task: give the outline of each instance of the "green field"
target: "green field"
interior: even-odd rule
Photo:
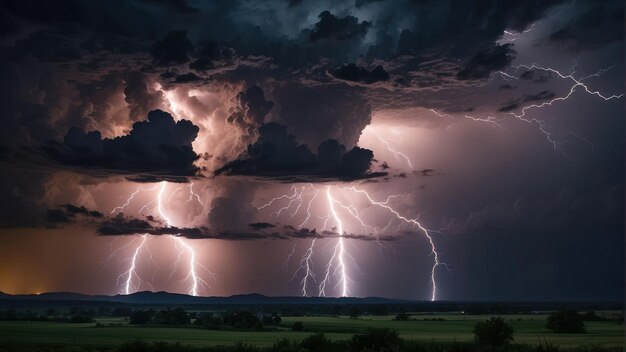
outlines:
[[[128,341],[140,340],[148,342],[157,341],[178,342],[189,345],[200,346],[231,345],[237,341],[259,346],[269,346],[279,339],[301,340],[315,331],[323,331],[330,339],[349,339],[354,333],[365,330],[369,327],[387,327],[398,331],[402,338],[410,341],[439,342],[469,341],[473,339],[472,328],[477,321],[488,318],[488,316],[453,315],[448,314],[437,316],[413,316],[418,320],[412,321],[394,321],[391,316],[350,319],[346,317],[284,317],[280,327],[273,331],[217,331],[188,327],[164,327],[128,326],[123,318],[101,318],[96,321],[105,326],[98,326],[94,323],[78,324],[47,322],[0,322],[0,345],[76,345],[94,347],[113,347]],[[545,329],[546,315],[502,315],[515,330],[515,342],[520,343],[537,344],[545,340],[563,347],[589,346],[620,347],[624,346],[624,325],[604,322],[588,322],[586,334],[554,334]],[[303,321],[306,332],[294,332],[289,329],[295,321]],[[424,320],[442,316],[446,321],[436,321]],[[116,324],[120,323],[124,326],[106,326],[111,323]]]

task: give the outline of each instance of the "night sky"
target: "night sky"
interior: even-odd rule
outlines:
[[[210,296],[256,292],[268,295],[376,296],[422,300],[505,300],[622,301],[624,296],[624,131],[624,1],[491,1],[367,0],[201,1],[197,0],[59,1],[6,0],[0,6],[0,290],[7,293],[67,291],[95,294],[123,294],[146,290],[175,292]]]

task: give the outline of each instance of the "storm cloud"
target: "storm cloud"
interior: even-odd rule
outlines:
[[[170,181],[178,179],[185,181],[187,176],[194,176],[199,169],[192,164],[200,157],[193,151],[191,144],[197,136],[199,128],[189,121],[183,120],[175,122],[170,114],[160,110],[153,110],[148,115],[147,120],[134,123],[129,134],[111,139],[102,139],[99,131],[86,132],[79,128],[71,128],[65,136],[63,142],[51,142],[43,148],[51,158],[64,165],[75,167],[86,172],[95,168],[102,170],[107,173],[126,175],[130,179],[140,181],[149,180],[155,182],[162,178]]]

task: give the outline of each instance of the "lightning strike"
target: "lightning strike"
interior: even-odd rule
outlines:
[[[147,240],[147,234],[143,234],[141,240],[140,245],[136,248],[132,257],[130,266],[127,272],[125,273],[127,277],[125,287],[125,294],[131,294],[131,286],[134,276],[141,282],[141,280],[136,272],[136,266],[137,258],[141,250],[144,246]],[[139,284],[135,290],[141,285]]]
[[[461,117],[472,120],[472,121],[479,122],[488,123],[500,128],[502,128],[495,116],[480,117],[476,117],[468,115],[461,115]],[[434,109],[428,109],[437,116],[441,118],[457,118],[457,117],[447,114],[441,113],[437,111]]]
[[[414,168],[412,163],[409,157],[405,154],[399,151],[398,151],[391,146],[389,142],[380,136],[380,134],[375,131],[371,130],[376,136],[385,146],[387,150],[393,154],[398,161],[402,159],[404,159],[408,165],[411,170]]]
[[[325,291],[326,285],[330,278],[330,271],[332,263],[337,260],[338,264],[337,268],[339,272],[339,281],[338,283],[341,287],[341,297],[347,297],[349,293],[348,284],[349,279],[347,273],[345,262],[345,250],[343,234],[344,234],[343,223],[335,208],[335,201],[331,193],[330,186],[327,186],[326,191],[327,198],[330,215],[334,219],[339,237],[336,245],[334,248],[332,256],[327,266],[325,275],[323,280],[319,287],[319,296],[325,296]]]
[[[317,216],[322,222],[322,229],[331,229],[339,235],[331,250],[330,257],[324,266],[323,272],[318,281],[313,268],[313,258],[316,245],[316,239],[312,240],[306,251],[301,257],[299,266],[292,278],[302,275],[300,286],[302,295],[307,296],[311,294],[310,289],[311,280],[318,283],[318,296],[327,296],[331,281],[336,282],[335,287],[339,287],[339,296],[344,297],[350,295],[350,285],[352,281],[349,276],[347,260],[351,261],[351,267],[360,272],[359,268],[354,257],[349,254],[346,248],[345,237],[345,226],[347,218],[353,219],[361,226],[361,230],[376,236],[378,244],[386,248],[377,238],[380,232],[378,228],[367,223],[365,219],[354,204],[344,202],[333,194],[335,190],[329,184],[323,191],[325,196],[324,202],[317,202],[316,206],[323,205],[328,212],[326,216]],[[295,208],[294,212],[288,214],[290,219],[300,212],[304,219],[298,227],[302,228],[307,225],[313,216],[312,206],[322,191],[311,184],[305,187],[291,186],[291,192],[276,197],[256,208],[260,210],[275,205],[279,210],[272,213],[280,215],[290,209]],[[369,204],[382,208],[391,213],[396,219],[416,227],[423,233],[429,244],[431,253],[434,257],[434,263],[430,270],[431,300],[436,300],[438,291],[436,276],[437,270],[440,266],[448,268],[441,260],[430,230],[426,229],[417,219],[411,219],[402,215],[390,205],[393,199],[403,196],[399,194],[391,194],[384,200],[378,201],[372,198],[366,191],[351,187],[342,189],[357,195],[364,195]],[[295,246],[287,257],[286,261],[290,260],[295,250]],[[304,193],[306,189],[311,189],[311,192]],[[303,200],[308,197],[308,201]]]
[[[300,282],[301,286],[301,292],[303,297],[309,296],[307,289],[309,280],[313,280],[315,283],[315,275],[312,269],[313,264],[312,259],[316,239],[314,238],[311,242],[305,253],[302,257],[300,261],[300,266],[292,278],[292,280],[296,277],[299,272],[304,272],[304,275]]]
[[[354,186],[347,189],[349,189],[356,193],[363,194],[371,204],[384,208],[390,212],[398,219],[406,223],[414,225],[423,233],[429,243],[431,249],[431,253],[434,257],[434,262],[431,268],[431,277],[430,275],[432,289],[431,292],[431,301],[435,301],[437,298],[437,292],[436,271],[439,266],[447,266],[446,264],[440,261],[439,254],[432,237],[429,232],[429,230],[422,226],[420,222],[415,219],[411,219],[401,215],[397,210],[388,205],[389,197],[386,202],[380,202],[373,199],[367,191],[356,189]]]
[[[199,195],[193,191],[193,182],[191,182],[189,186],[189,197],[187,201],[188,202],[190,202],[195,198],[198,203],[199,203],[203,206],[205,206],[205,204],[201,199]]]
[[[556,102],[568,100],[578,88],[582,88],[588,94],[597,96],[606,101],[622,98],[624,94],[606,96],[598,91],[590,89],[583,81],[592,77],[599,77],[611,68],[602,69],[596,73],[577,79],[573,75],[575,73],[564,74],[557,70],[549,67],[543,67],[535,65],[518,65],[516,66],[511,66],[517,70],[521,68],[528,70],[539,70],[553,73],[562,79],[570,80],[573,84],[570,88],[569,92],[564,96],[554,98],[546,102],[539,104],[530,104],[523,107],[519,113],[511,112],[510,114],[519,119],[521,119],[526,115],[526,111],[530,109],[539,109],[548,106],[550,106]],[[507,77],[515,77],[510,75],[506,74]],[[503,74],[505,73],[501,72],[499,73]],[[520,79],[518,77],[514,79]]]
[[[530,104],[522,107],[519,113],[511,112],[508,114],[519,120],[536,126],[545,137],[548,142],[552,145],[554,150],[566,155],[565,151],[562,147],[563,143],[553,138],[553,133],[546,128],[545,122],[537,118],[530,118],[526,117],[527,111],[534,109],[540,109],[551,106],[555,103],[567,100],[577,91],[581,89],[588,94],[596,96],[606,101],[623,98],[624,94],[620,94],[606,95],[597,90],[593,90],[583,82],[591,77],[599,77],[611,69],[611,67],[601,69],[595,73],[577,79],[574,76],[575,72],[573,68],[569,74],[565,74],[551,67],[545,67],[534,65],[521,65],[511,66],[516,69],[537,70],[551,73],[557,75],[559,78],[571,81],[572,85],[566,95],[557,97],[540,104]],[[506,80],[518,80],[520,78],[502,71],[497,72]]]
[[[189,270],[187,276],[181,281],[190,281],[190,287],[188,291],[190,295],[197,296],[201,286],[208,285],[198,274],[198,268],[202,268],[212,276],[214,275],[197,261],[197,257],[196,250],[184,239],[174,235],[170,236],[175,242],[175,247],[178,251],[178,260],[174,263],[172,273],[176,270],[177,263],[183,257],[183,253],[187,253]],[[147,248],[148,234],[143,234],[139,245],[134,249],[128,269],[118,276],[118,283],[123,277],[125,280],[124,290],[125,294],[129,294],[138,289],[144,283],[152,287],[149,283],[142,280],[137,271],[137,265],[139,258]],[[167,227],[172,227],[172,221],[169,216],[165,213],[163,205],[167,182],[161,182],[159,190],[155,199],[143,205],[140,209],[138,213],[142,215],[145,210],[154,205],[159,216],[165,223]],[[129,196],[129,198],[120,206],[114,208],[110,213],[120,212],[130,205],[138,193],[142,191],[154,190],[157,186],[147,189],[139,188]],[[188,202],[194,199],[199,203],[204,205],[199,195],[193,191],[193,183],[189,187],[190,196]],[[169,200],[183,188],[179,187],[166,198]],[[131,242],[128,246],[135,242]],[[116,253],[118,249],[111,256]]]
[[[188,253],[189,257],[188,266],[189,264],[189,271],[187,275],[183,280],[184,281],[191,280],[191,286],[188,293],[193,296],[198,296],[198,289],[200,284],[206,284],[206,282],[197,275],[197,267],[199,264],[196,259],[196,250],[183,239],[177,236],[170,236],[175,240],[177,245],[176,248],[179,249],[179,259],[180,257],[180,249],[181,247]],[[165,182],[161,182],[161,186],[157,196],[157,210],[160,216],[166,223],[168,227],[172,226],[172,221],[165,213],[163,209],[162,202],[163,194],[166,188],[167,183]]]

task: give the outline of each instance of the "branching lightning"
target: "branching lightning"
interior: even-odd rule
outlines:
[[[545,67],[534,65],[521,65],[511,66],[515,69],[538,70],[551,73],[556,75],[562,79],[568,80],[573,83],[567,94],[563,96],[556,97],[539,104],[529,104],[521,108],[519,113],[511,112],[508,114],[519,120],[527,123],[536,125],[539,130],[545,137],[548,142],[552,144],[553,149],[565,155],[565,152],[562,147],[562,143],[553,138],[553,133],[548,130],[544,121],[534,118],[530,118],[526,117],[527,111],[534,109],[539,109],[551,106],[555,103],[567,100],[578,90],[582,89],[585,93],[596,96],[606,101],[622,98],[625,94],[620,94],[606,95],[597,90],[594,90],[584,83],[585,80],[594,77],[599,77],[611,69],[613,67],[604,68],[593,74],[582,77],[578,79],[574,77],[574,69],[570,74],[565,74],[551,67]],[[499,74],[506,80],[519,80],[520,78],[499,70]]]
[[[392,147],[390,143],[386,140],[378,133],[376,131],[372,130],[372,131],[375,135],[385,146],[387,150],[393,154],[396,159],[397,160],[404,159],[408,165],[410,169],[413,169],[414,167],[409,157],[405,154],[399,151]]]
[[[190,282],[188,293],[193,296],[197,296],[201,287],[209,285],[198,275],[198,268],[201,268],[211,275],[214,275],[198,262],[196,250],[184,239],[175,235],[169,235],[175,242],[174,246],[178,252],[177,261],[174,263],[172,273],[175,271],[179,260],[187,253],[188,261],[188,272],[186,276],[182,281],[186,282]],[[143,252],[147,250],[148,234],[143,234],[139,243],[135,248],[129,261],[129,265],[128,269],[118,276],[118,282],[124,278],[125,281],[123,293],[129,294],[138,290],[144,283],[152,287],[152,285],[141,278],[137,270],[138,261]],[[142,214],[145,210],[154,205],[159,217],[163,220],[168,227],[172,226],[172,219],[165,213],[164,206],[164,196],[167,185],[167,182],[161,182],[156,198],[142,206],[138,213]],[[156,186],[148,189],[139,188],[129,196],[129,198],[121,205],[114,208],[110,213],[120,212],[129,206],[133,201],[135,196],[141,191],[148,191],[156,189]],[[193,183],[189,185],[189,202],[195,199],[198,203],[204,206],[200,196],[193,191]],[[169,195],[168,201],[183,188],[181,186]],[[129,245],[134,244],[133,240]]]
[[[324,277],[319,287],[319,296],[326,296],[325,289],[330,277],[330,272],[333,261],[338,261],[337,269],[339,273],[339,281],[337,284],[341,286],[341,297],[345,297],[349,295],[348,284],[349,279],[348,277],[345,262],[345,258],[346,254],[343,235],[344,233],[343,222],[335,209],[335,200],[332,195],[330,186],[327,186],[326,191],[329,213],[335,223],[339,237],[333,251],[332,256],[328,263]]]
[[[304,219],[299,228],[304,228],[313,217],[313,204],[322,192],[325,196],[323,202],[316,203],[318,207],[321,206],[328,211],[324,216],[315,216],[322,221],[322,229],[330,229],[337,234],[337,239],[331,249],[330,257],[323,267],[323,273],[317,282],[313,262],[314,252],[316,245],[316,239],[313,239],[300,259],[300,264],[292,279],[299,275],[303,275],[300,282],[302,296],[307,296],[311,294],[310,289],[311,280],[318,283],[318,296],[327,296],[332,281],[337,283],[332,287],[338,288],[338,295],[343,297],[351,294],[350,286],[353,281],[349,276],[348,269],[348,261],[350,260],[354,269],[360,271],[355,260],[348,252],[346,246],[345,229],[347,216],[361,225],[361,231],[378,236],[380,230],[366,221],[354,204],[346,203],[333,194],[338,190],[343,192],[341,197],[363,195],[369,204],[382,208],[390,213],[394,218],[410,225],[415,226],[423,233],[429,244],[431,253],[434,257],[434,262],[430,272],[430,281],[432,288],[430,299],[434,301],[437,297],[437,286],[436,277],[437,269],[441,266],[448,267],[441,260],[430,231],[423,226],[417,219],[410,219],[402,215],[390,205],[392,200],[400,196],[396,194],[390,195],[383,201],[374,200],[368,192],[352,187],[346,187],[339,189],[329,185],[322,190],[311,185],[299,187],[293,185],[290,193],[281,195],[258,207],[259,210],[274,206],[279,209],[278,215],[294,210],[289,215],[290,219],[297,215],[302,207],[301,215]],[[287,262],[293,255],[294,248],[287,258]],[[278,202],[286,202],[282,207]],[[312,191],[305,193],[308,188]],[[307,203],[303,200],[308,197]],[[271,214],[277,215],[277,211]]]

